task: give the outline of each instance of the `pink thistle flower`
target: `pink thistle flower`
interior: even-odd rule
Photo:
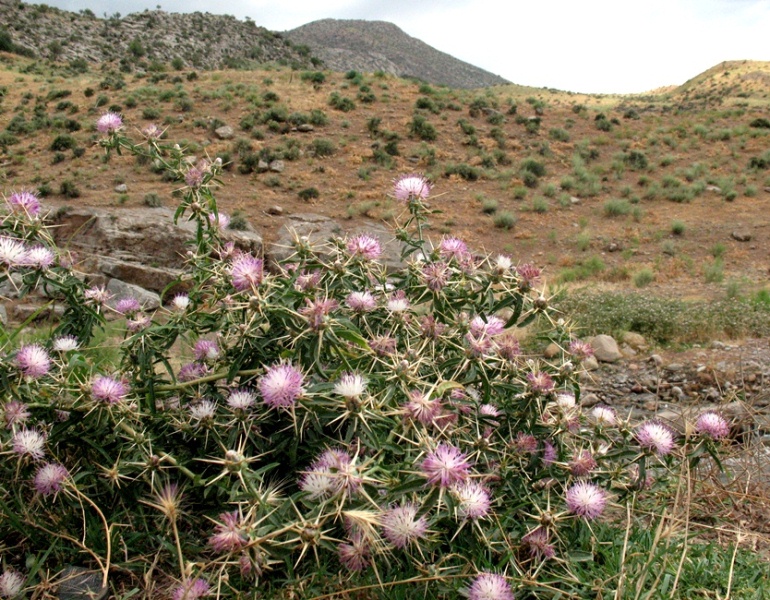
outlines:
[[[24,587],[25,577],[16,571],[8,569],[6,569],[0,577],[0,598],[9,599],[13,599],[20,595]]]
[[[674,449],[675,445],[674,436],[672,431],[668,426],[656,421],[647,421],[638,427],[635,433],[637,441],[642,447],[651,451],[660,456],[664,456],[670,453]]]
[[[392,355],[396,350],[397,340],[388,336],[378,336],[369,340],[369,345],[374,352],[379,356],[385,356]]]
[[[540,269],[531,264],[528,263],[518,266],[516,270],[521,280],[519,286],[523,291],[529,290],[532,286],[540,277],[541,273]]]
[[[547,439],[544,443],[543,456],[542,460],[544,466],[549,466],[555,462],[558,457],[556,447],[549,441]]]
[[[426,537],[428,529],[428,523],[425,516],[417,517],[419,508],[416,504],[407,502],[399,506],[395,506],[386,510],[380,519],[383,532],[383,536],[397,548],[404,548]]]
[[[110,111],[105,113],[97,120],[96,127],[97,131],[103,134],[112,134],[118,132],[123,126],[123,121],[121,116],[115,112]]]
[[[345,301],[346,304],[350,309],[359,314],[373,311],[377,306],[377,301],[371,293],[367,291],[360,291],[356,292],[353,292],[348,295]]]
[[[522,543],[528,547],[531,558],[549,559],[555,557],[555,550],[553,544],[550,543],[550,536],[547,530],[542,527],[538,527],[522,537]]]
[[[425,425],[429,425],[433,424],[435,419],[441,414],[442,410],[441,398],[432,398],[428,395],[418,390],[413,390],[408,393],[409,401],[404,405],[404,409],[407,415],[414,420],[416,420]]]
[[[109,376],[99,375],[92,380],[91,387],[91,395],[96,400],[111,405],[117,404],[125,399],[129,391],[129,386],[123,381]]]
[[[79,349],[79,342],[75,336],[68,335],[56,338],[53,343],[53,349],[58,352],[64,353],[73,351]]]
[[[196,361],[202,362],[215,360],[219,357],[220,353],[219,347],[215,341],[204,339],[199,339],[195,344],[193,350],[193,354]]]
[[[349,543],[341,543],[338,547],[338,556],[341,564],[350,571],[357,572],[361,571],[368,567],[371,563],[371,557],[369,545],[363,535],[359,533],[355,533],[350,536]]]
[[[231,281],[234,288],[238,291],[243,291],[247,289],[257,287],[262,282],[264,264],[262,260],[256,258],[249,254],[242,254],[233,259],[230,268]]]
[[[591,416],[594,422],[598,425],[609,427],[614,427],[617,423],[617,413],[613,408],[603,405],[596,405],[591,412]]]
[[[299,483],[299,488],[308,493],[311,499],[332,496],[339,493],[350,495],[359,489],[363,481],[351,456],[343,450],[332,448],[325,451],[312,462],[308,471],[304,472]]]
[[[706,437],[709,437],[714,440],[719,440],[728,436],[730,432],[730,426],[726,420],[720,415],[713,411],[708,411],[701,414],[696,421],[695,428],[698,433]]]
[[[268,368],[257,384],[265,403],[272,408],[286,408],[293,407],[297,399],[304,395],[304,375],[290,363],[279,363]]]
[[[576,477],[583,477],[589,474],[592,470],[596,468],[597,463],[589,450],[582,450],[576,454],[570,462],[569,466],[571,474]]]
[[[494,418],[499,416],[502,414],[498,408],[491,404],[484,404],[479,407],[479,415],[490,418]]]
[[[190,299],[188,295],[183,293],[181,293],[174,296],[171,301],[170,306],[173,311],[178,313],[182,313],[186,311],[190,304]]]
[[[521,354],[520,344],[518,340],[511,335],[506,335],[496,340],[495,342],[499,356],[511,362],[516,360]]]
[[[449,489],[457,502],[457,512],[458,516],[464,519],[477,519],[486,517],[489,513],[491,504],[490,494],[487,488],[481,483],[475,480],[468,480],[455,484]]]
[[[14,425],[23,424],[30,418],[30,413],[26,404],[16,400],[12,400],[7,402],[3,408],[3,415],[7,427],[11,429]]]
[[[41,270],[46,270],[54,264],[55,260],[55,254],[50,250],[42,246],[35,246],[27,250],[22,262],[23,266]]]
[[[416,174],[408,174],[400,177],[394,181],[394,197],[400,201],[406,203],[412,200],[423,200],[427,199],[431,191],[431,185],[428,180],[424,176]]]
[[[338,304],[336,300],[326,298],[324,299],[316,299],[312,301],[306,298],[307,305],[298,312],[308,319],[308,324],[313,331],[318,331],[326,327],[328,320],[327,318],[330,313],[338,308]]]
[[[433,262],[425,265],[422,270],[422,278],[427,288],[434,292],[438,292],[445,287],[450,277],[451,273],[446,263],[442,262]]]
[[[198,188],[202,185],[204,176],[204,171],[199,168],[195,166],[191,166],[184,175],[184,179],[187,186],[191,188]]]
[[[442,323],[437,321],[433,315],[425,315],[420,320],[420,330],[423,336],[428,339],[436,340],[445,333],[447,326]]]
[[[34,460],[39,460],[43,458],[45,453],[45,444],[46,438],[42,433],[35,429],[23,429],[16,432],[13,436],[11,442],[13,452],[22,457],[28,456]]]
[[[577,360],[583,360],[594,355],[594,350],[589,343],[579,340],[574,340],[569,343],[568,349],[569,353]]]
[[[468,460],[467,455],[454,446],[442,443],[421,462],[422,477],[426,477],[429,484],[438,485],[445,488],[467,479],[471,464]]]
[[[208,215],[209,223],[220,231],[225,231],[228,227],[231,221],[230,217],[226,214],[220,212],[216,215],[212,213]]]
[[[313,291],[319,288],[319,285],[322,279],[322,273],[318,271],[311,272],[303,271],[296,279],[294,288],[300,291]]]
[[[202,597],[208,595],[210,587],[206,581],[200,578],[193,579],[191,578],[185,578],[185,580],[173,589],[172,600],[197,600]]]
[[[514,595],[509,584],[503,576],[495,573],[484,572],[479,574],[467,590],[467,594],[468,600],[514,600]]]
[[[26,191],[12,193],[6,200],[6,201],[12,211],[25,213],[31,217],[35,217],[39,215],[41,209],[41,205],[39,199],[33,193]]]
[[[448,260],[454,258],[457,260],[461,260],[468,257],[470,254],[466,243],[458,238],[454,237],[444,237],[440,243],[439,248],[439,253],[444,259]]]
[[[468,345],[468,351],[471,356],[478,357],[488,353],[492,350],[494,345],[492,339],[486,336],[479,338],[474,337],[470,332],[464,337]]]
[[[380,243],[376,238],[366,234],[362,234],[348,240],[347,245],[347,251],[351,256],[358,257],[368,261],[375,260],[381,256],[382,250]]]
[[[111,295],[104,287],[95,286],[84,291],[84,297],[87,303],[98,305],[103,305],[107,303],[111,297]]]
[[[23,375],[30,378],[38,378],[44,376],[49,372],[51,365],[51,361],[47,351],[40,344],[30,344],[20,348],[16,356],[16,364]]]
[[[221,523],[215,523],[215,533],[208,539],[208,544],[215,552],[226,552],[228,553],[240,551],[248,542],[248,536],[244,533],[242,524],[240,522],[238,511],[221,513],[219,516]]]
[[[606,506],[607,500],[607,494],[601,487],[589,482],[578,482],[571,486],[566,493],[566,501],[568,509],[571,513],[589,520],[599,517],[603,512]]]
[[[132,318],[128,318],[126,322],[126,326],[128,331],[133,333],[141,330],[147,328],[151,324],[151,320],[149,316],[145,314],[141,313],[136,313]]]
[[[156,124],[151,123],[142,129],[141,133],[146,139],[151,140],[155,140],[160,139],[163,134],[163,130],[159,128]]]
[[[35,489],[38,494],[45,496],[57,493],[63,489],[64,483],[69,476],[68,470],[62,465],[58,463],[47,463],[38,468],[33,480],[33,484]]]
[[[534,394],[549,394],[554,388],[554,381],[547,373],[540,371],[536,372],[528,372],[527,375],[530,391]]]
[[[344,373],[333,387],[333,392],[343,397],[353,399],[360,398],[366,390],[366,386],[367,382],[362,375],[355,373]]]
[[[249,390],[243,389],[232,391],[226,402],[229,407],[234,410],[246,410],[250,408],[256,403],[256,395]]]
[[[204,399],[188,407],[189,412],[192,419],[201,423],[210,423],[214,418],[216,414],[216,403],[210,400],[206,400]]]
[[[501,334],[505,328],[505,322],[501,319],[495,316],[487,316],[486,319],[478,314],[471,320],[469,328],[471,334],[477,338],[484,336],[492,337]]]
[[[27,249],[21,241],[10,237],[0,236],[0,263],[10,268],[17,268],[26,264]]]
[[[531,434],[523,432],[518,432],[515,438],[511,442],[512,449],[519,454],[534,454],[538,449],[539,444],[537,438]]]
[[[495,260],[494,269],[495,274],[500,276],[506,273],[511,270],[512,265],[512,261],[510,257],[506,255],[498,255]]]
[[[206,366],[197,362],[192,362],[184,365],[180,368],[177,378],[179,382],[188,382],[203,377],[207,371]]]
[[[119,313],[123,315],[133,315],[141,310],[141,306],[139,302],[136,298],[132,297],[125,297],[118,300],[115,305],[115,310]]]
[[[401,313],[409,310],[410,303],[406,296],[405,292],[403,290],[395,291],[388,300],[386,306],[389,311],[393,313]]]

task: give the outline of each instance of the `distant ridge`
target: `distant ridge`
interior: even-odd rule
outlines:
[[[351,70],[366,72],[382,71],[399,76],[416,78],[430,83],[458,88],[477,88],[510,83],[505,79],[446,54],[407,34],[392,23],[379,21],[323,19],[299,27],[282,34],[296,45],[305,45],[332,70],[344,72]]]

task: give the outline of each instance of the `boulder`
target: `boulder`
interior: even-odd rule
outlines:
[[[179,278],[183,271],[179,269],[167,268],[158,268],[139,263],[135,263],[108,257],[98,260],[98,270],[108,277],[128,282],[158,293],[162,291]],[[184,288],[180,285],[178,292]]]
[[[594,351],[594,356],[598,361],[612,363],[621,359],[622,355],[615,339],[611,336],[602,334],[589,339],[589,342]]]
[[[332,238],[339,237],[351,236],[365,233],[377,237],[382,247],[383,253],[380,259],[388,271],[392,272],[404,267],[400,257],[402,244],[394,239],[392,231],[383,225],[378,223],[370,222],[360,226],[345,228],[337,221],[321,215],[309,213],[297,213],[288,217],[285,223],[279,231],[277,241],[267,249],[266,254],[272,264],[285,260],[294,254],[294,243],[297,238],[306,238],[311,246],[320,246]]]
[[[216,136],[221,140],[229,140],[233,138],[235,134],[233,128],[230,126],[225,125],[225,126],[218,127],[215,131]]]
[[[124,282],[118,279],[110,279],[106,287],[107,291],[113,296],[108,303],[113,309],[117,302],[123,298],[132,297],[137,300],[143,309],[150,310],[158,308],[161,304],[159,295],[153,292],[146,290],[139,286]]]
[[[752,234],[745,230],[737,230],[732,232],[731,237],[735,240],[741,242],[749,242],[752,238]]]
[[[645,350],[647,347],[647,342],[644,336],[640,334],[633,332],[625,332],[622,339],[624,343],[632,348],[637,351]]]

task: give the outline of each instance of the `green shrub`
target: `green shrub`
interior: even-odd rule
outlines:
[[[509,211],[501,211],[493,216],[493,225],[497,228],[508,230],[512,229],[515,225],[518,219],[514,213]]]
[[[160,197],[156,192],[150,192],[144,195],[143,201],[144,205],[151,208],[156,208],[162,206],[162,201]]]
[[[635,274],[633,280],[635,287],[640,288],[646,287],[655,280],[655,274],[651,269],[647,268],[643,268]]]
[[[455,164],[451,163],[445,167],[444,174],[447,178],[452,175],[456,175],[467,181],[477,181],[482,176],[481,170],[477,168],[464,163]]]
[[[671,223],[671,233],[674,235],[679,236],[683,235],[686,230],[686,226],[683,221],[676,220]]]
[[[322,138],[318,138],[312,141],[311,148],[317,157],[325,157],[332,156],[336,151],[336,147],[334,143],[330,140]]]
[[[338,92],[333,92],[329,99],[329,105],[333,108],[340,111],[345,112],[349,112],[355,110],[355,105],[354,101],[349,98],[341,96]]]
[[[49,149],[52,151],[62,151],[75,148],[77,146],[77,142],[75,138],[67,134],[63,134],[56,137],[51,144]]]
[[[308,201],[314,199],[320,198],[320,193],[318,189],[314,187],[310,187],[300,190],[298,193],[298,195],[301,200]]]
[[[437,132],[434,126],[424,117],[420,115],[415,115],[409,124],[408,129],[410,135],[424,141],[434,141],[437,137]]]
[[[553,128],[549,130],[549,137],[555,141],[566,142],[570,141],[570,134],[565,129],[559,128]]]
[[[59,190],[60,195],[64,196],[67,198],[76,198],[80,197],[81,193],[79,189],[75,183],[71,180],[65,180],[61,182]]]
[[[610,217],[624,216],[631,213],[632,207],[627,199],[608,199],[603,206],[603,212],[605,216]]]

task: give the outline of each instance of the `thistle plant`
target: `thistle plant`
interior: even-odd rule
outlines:
[[[214,195],[221,161],[186,162],[183,148],[163,143],[159,129],[149,126],[138,144],[127,138],[120,117],[108,112],[97,124],[106,152],[141,154],[172,174],[183,194],[174,219],[192,219],[197,230],[186,251],[187,269],[161,308],[151,313],[127,298],[108,308],[106,291],[86,285],[74,261],[52,243],[38,200],[27,192],[10,195],[0,225],[0,275],[24,293],[38,287],[66,307],[62,320],[47,338],[27,345],[6,331],[0,366],[1,403],[0,530],[4,585],[24,595],[68,563],[98,569],[114,588],[152,580],[157,594],[176,599],[205,597],[331,597],[349,590],[373,597],[413,586],[429,597],[511,598],[518,588],[557,591],[570,579],[567,555],[590,544],[592,522],[613,519],[664,483],[675,461],[717,452],[728,426],[717,412],[704,414],[684,439],[657,421],[634,426],[609,407],[581,408],[579,374],[589,349],[554,312],[539,287],[540,270],[505,256],[477,256],[458,238],[429,241],[425,235],[432,184],[414,173],[396,180],[392,194],[403,208],[404,220],[395,237],[403,244],[403,269],[390,274],[379,260],[382,240],[367,236],[332,239],[318,246],[297,237],[290,258],[272,265],[227,241]],[[105,365],[91,341],[107,310],[115,310],[123,329],[119,362]],[[562,352],[548,360],[523,353],[516,333],[536,319]]]

